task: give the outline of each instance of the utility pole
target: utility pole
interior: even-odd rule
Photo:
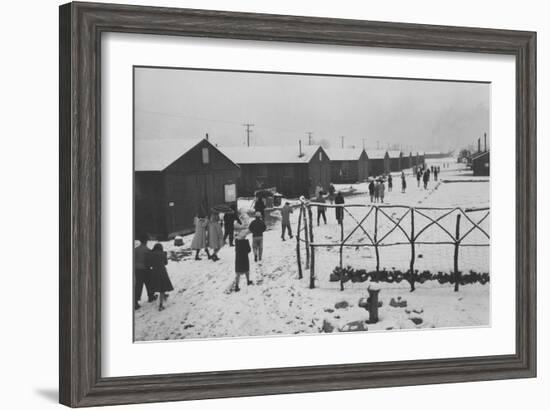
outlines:
[[[342,136],[340,137],[341,139],[341,148],[344,148],[344,138],[346,137]]]
[[[308,145],[312,145],[312,136],[313,132],[306,132],[306,133],[308,136]]]
[[[250,144],[250,133],[252,132],[251,127],[252,127],[255,125],[250,123],[246,123],[242,125],[245,127],[246,127],[246,131],[247,139],[246,144],[249,148]]]

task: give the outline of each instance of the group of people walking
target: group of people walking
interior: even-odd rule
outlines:
[[[437,182],[440,171],[440,166],[433,166],[429,167],[422,166],[418,167],[416,173],[417,182],[417,186],[420,187],[420,182],[422,179],[423,187],[424,189],[428,189],[429,182],[432,174],[435,182],[436,180]]]

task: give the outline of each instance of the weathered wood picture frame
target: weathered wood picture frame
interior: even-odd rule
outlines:
[[[74,407],[337,390],[532,377],[536,376],[536,33],[532,32],[319,18],[88,3],[70,3],[60,7],[60,331],[60,403]],[[101,282],[101,138],[100,70],[102,34],[109,32],[205,37],[388,48],[500,54],[514,55],[516,63],[516,263],[516,354],[477,357],[246,370],[107,378],[101,376]]]

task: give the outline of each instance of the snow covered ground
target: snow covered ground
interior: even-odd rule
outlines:
[[[234,248],[226,246],[219,252],[220,260],[214,263],[205,258],[196,262],[188,249],[192,236],[185,236],[183,246],[176,247],[170,242],[163,243],[171,258],[167,268],[175,289],[170,295],[164,311],[159,312],[156,303],[146,303],[144,293],[140,309],[135,312],[135,341],[199,338],[236,337],[347,331],[359,323],[370,331],[490,325],[490,284],[461,285],[459,292],[454,292],[452,285],[430,281],[416,285],[416,291],[410,292],[409,282],[393,283],[380,283],[380,321],[375,324],[366,324],[370,314],[358,305],[359,298],[368,296],[369,283],[346,283],[344,291],[340,291],[339,283],[329,282],[329,275],[338,264],[338,247],[319,248],[316,252],[316,289],[309,289],[309,271],[304,269],[304,278],[299,281],[296,259],[296,240],[280,241],[280,215],[276,210],[271,212],[271,224],[264,237],[264,260],[255,264],[251,255],[251,278],[254,284],[247,287],[243,276],[240,293],[232,292],[234,276]],[[438,182],[431,181],[428,190],[418,188],[411,172],[407,172],[408,191],[401,194],[399,174],[395,173],[394,190],[386,194],[385,202],[394,205],[426,207],[489,207],[489,179],[475,178],[452,159],[448,159],[451,168],[443,168]],[[448,272],[453,268],[454,247],[450,245],[417,245],[415,269]],[[489,272],[489,247],[465,247],[460,249],[459,270]],[[410,245],[380,247],[380,268],[406,270],[410,259]],[[375,265],[374,249],[367,247],[345,247],[343,263],[357,269],[373,270]],[[340,230],[335,220],[334,209],[327,209],[328,224],[315,227],[315,242],[334,243],[340,238]],[[346,197],[346,203],[369,204],[365,184],[355,184],[355,194]],[[440,229],[428,229],[421,238],[426,241],[445,241],[445,233]],[[456,218],[454,214],[441,220],[441,225],[454,232]],[[393,224],[380,216],[379,225],[379,239]],[[370,207],[349,208],[356,219],[361,220]],[[357,223],[347,214],[344,218],[344,230],[348,234]],[[387,243],[400,241],[404,235],[397,230],[386,237]],[[394,218],[399,218],[408,208],[391,208],[386,211]],[[471,243],[487,241],[480,232],[471,232]],[[351,243],[361,243],[367,239],[359,231],[350,238]],[[392,299],[406,301],[407,307],[394,307],[389,304]],[[417,232],[428,220],[415,215]],[[364,225],[368,232],[374,227],[372,215]],[[463,217],[461,228],[464,233],[472,226]],[[298,211],[291,218],[293,230],[297,225]],[[480,224],[488,233],[490,217]],[[483,213],[472,212],[471,219],[478,220]],[[410,219],[409,215],[402,220],[403,226],[408,226]],[[442,214],[433,211],[431,218]],[[245,216],[244,225],[249,222]]]

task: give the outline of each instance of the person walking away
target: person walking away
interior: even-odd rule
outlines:
[[[293,211],[291,207],[289,202],[285,202],[284,206],[281,209],[281,214],[282,218],[281,222],[282,230],[281,237],[282,241],[285,241],[285,231],[288,231],[289,238],[293,238],[291,226],[290,221],[290,214],[294,212]]]
[[[317,226],[321,225],[320,224],[320,219],[322,218],[324,222],[325,226],[327,224],[326,213],[326,206],[322,205],[318,205],[317,208]],[[320,193],[315,200],[315,202],[322,204],[326,203],[326,200],[322,194],[323,193]]]
[[[334,203],[335,195],[335,188],[333,184],[331,183],[329,186],[328,193],[328,197],[330,204],[332,204]]]
[[[148,295],[148,301],[150,302],[154,301],[154,293],[151,281],[151,276],[148,261],[148,257],[150,250],[147,246],[147,237],[144,236],[139,239],[140,244],[134,250],[134,284],[135,288],[134,297],[135,301],[134,308],[139,309],[141,296],[143,289],[144,284]]]
[[[368,186],[368,189],[370,198],[370,202],[373,203],[374,201],[375,189],[375,185],[374,180],[370,180],[370,182]]]
[[[424,189],[428,189],[429,175],[429,170],[426,170],[426,172],[424,172],[423,177]]]
[[[194,219],[195,232],[191,244],[191,249],[196,251],[195,260],[201,260],[199,253],[201,249],[204,249],[209,259],[211,258],[209,251],[207,247],[207,236],[208,220],[205,215],[201,210]]]
[[[235,242],[235,290],[236,292],[240,291],[239,284],[241,274],[246,275],[247,285],[252,285],[249,274],[250,268],[248,255],[251,251],[249,240],[245,237],[247,236],[247,231],[242,231],[238,236]]]
[[[385,186],[383,181],[381,179],[379,186],[379,192],[380,202],[383,203],[384,203]]]
[[[401,188],[402,188],[401,192],[404,193],[406,192],[407,183],[406,182],[406,177],[404,171],[402,171],[401,176]]]
[[[256,200],[254,204],[254,208],[255,212],[260,212],[262,219],[266,220],[265,219],[265,209],[266,207],[263,198],[258,194],[256,198]]]
[[[422,171],[419,169],[417,172],[416,176],[417,182],[417,187],[420,187],[420,182],[422,175]]]
[[[233,244],[234,238],[234,226],[235,222],[242,226],[242,222],[240,218],[235,204],[231,204],[231,211],[224,213],[223,219],[224,233],[223,239],[224,243],[229,239],[229,246],[232,247],[235,245]]]
[[[166,269],[167,261],[167,255],[160,243],[156,243],[149,255],[149,262],[153,275],[154,291],[159,293],[159,311],[165,310],[164,303],[168,295],[166,293],[174,290]]]
[[[391,174],[389,174],[388,177],[388,192],[391,192],[393,187],[393,180]]]
[[[342,225],[343,221],[344,214],[344,210],[343,207],[336,207],[335,209],[335,213],[336,219],[339,225]],[[342,194],[339,190],[335,197],[335,204],[339,205],[343,205],[345,202]]]
[[[252,234],[252,246],[254,257],[255,262],[262,260],[263,248],[263,234],[266,230],[266,226],[264,222],[261,217],[261,213],[256,211],[255,215],[255,219],[249,224],[249,230]]]
[[[223,234],[220,222],[219,214],[216,212],[211,215],[209,224],[208,225],[208,245],[213,251],[211,258],[214,262],[219,260],[218,254],[219,250],[223,247],[224,243]]]
[[[435,167],[434,170],[433,175],[434,173],[434,181],[437,181],[438,179],[438,174],[439,172],[437,167]]]
[[[374,202],[377,203],[379,202],[380,188],[379,189],[380,181],[381,180],[376,180],[374,187]]]

